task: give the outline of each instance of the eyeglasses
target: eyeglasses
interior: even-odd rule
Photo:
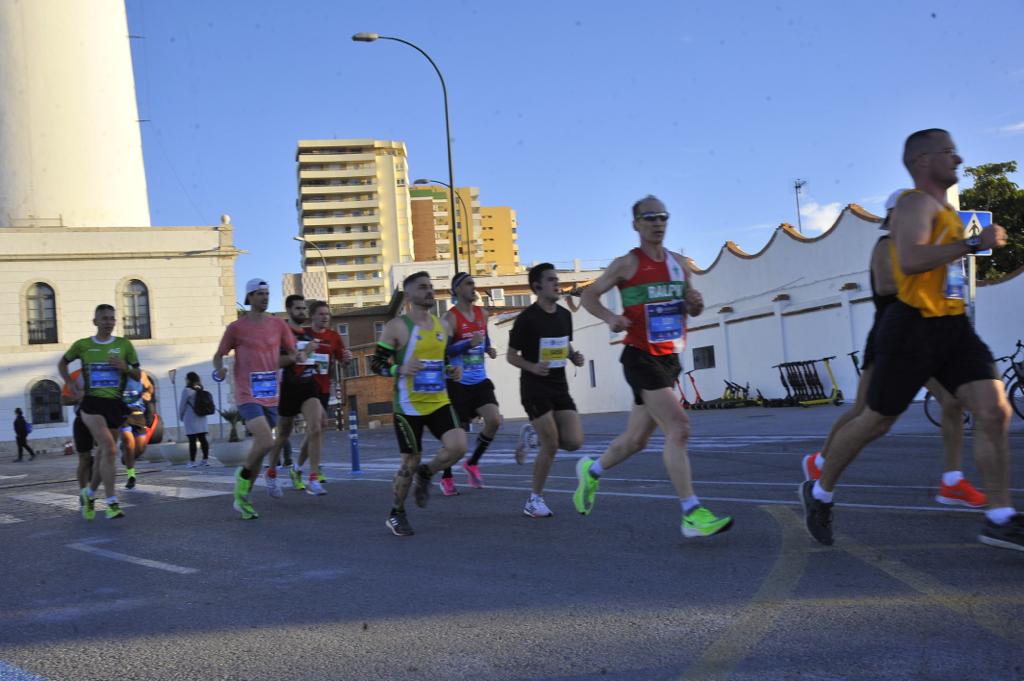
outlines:
[[[667,222],[669,218],[669,212],[645,212],[638,215],[635,219],[646,222],[662,221]]]

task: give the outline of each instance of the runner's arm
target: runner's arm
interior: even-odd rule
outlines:
[[[933,199],[920,192],[913,192],[905,195],[899,200],[891,218],[892,228],[896,242],[897,258],[901,271],[907,275],[915,275],[933,270],[968,254],[970,250],[964,240],[942,245],[930,244],[932,223],[939,209]]]
[[[634,263],[630,260],[636,256],[627,255],[616,258],[602,274],[581,292],[581,303],[586,310],[606,323],[616,332],[625,330],[630,324],[629,320],[625,317],[617,314],[605,306],[600,299],[602,295],[626,279],[624,273]]]
[[[680,254],[672,253],[672,256],[676,258],[683,270],[686,284],[685,301],[687,316],[698,316],[704,311],[704,301],[701,293],[695,289],[691,288],[690,282],[691,282],[692,273],[690,265],[686,258]]]

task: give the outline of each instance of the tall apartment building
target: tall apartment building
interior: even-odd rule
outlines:
[[[334,307],[351,307],[386,304],[391,294],[386,284],[391,265],[413,260],[413,237],[406,148],[403,142],[366,139],[299,140],[296,157],[299,195],[297,202],[300,235],[306,241],[300,245],[303,271],[319,278],[326,268],[330,304]]]
[[[485,273],[495,275],[515,274],[521,272],[523,268],[520,262],[518,240],[518,227],[515,209],[505,206],[481,207],[481,218],[484,259],[491,271]]]

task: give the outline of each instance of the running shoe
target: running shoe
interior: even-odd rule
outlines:
[[[249,500],[249,496],[252,486],[252,481],[241,477],[242,468],[240,467],[236,470],[235,477],[235,486],[233,492],[233,508],[241,514],[243,520],[254,519],[259,517]]]
[[[817,456],[819,456],[821,452],[817,452],[803,457],[802,464],[805,480],[815,481],[819,479],[821,475],[821,470],[816,463]]]
[[[302,491],[306,489],[305,484],[302,479],[301,471],[300,471],[290,467],[288,469],[293,488],[295,490]]]
[[[538,495],[531,495],[530,499],[528,500],[523,509],[523,514],[528,517],[535,518],[552,517],[554,514],[547,506],[542,496]]]
[[[589,515],[593,509],[596,493],[599,487],[599,480],[593,477],[588,473],[594,462],[590,457],[583,457],[578,460],[576,467],[576,475],[578,479],[578,485],[576,490],[573,495],[574,506],[579,513],[585,515]]]
[[[404,511],[393,511],[389,515],[386,524],[390,531],[396,536],[413,536],[415,533],[408,521]]]
[[[1017,513],[1005,525],[998,525],[987,519],[982,533],[978,535],[978,541],[990,546],[1020,551],[1024,551],[1024,515]]]
[[[521,427],[518,441],[514,456],[517,464],[523,465],[526,460],[528,450],[535,447],[537,438],[535,429],[530,423],[526,423]]]
[[[328,481],[326,477],[322,471],[318,473],[318,481],[322,484],[326,484]]]
[[[702,506],[698,506],[682,517],[680,530],[684,537],[690,538],[710,536],[728,531],[733,526],[733,519],[729,516],[717,517],[709,510]]]
[[[442,478],[439,484],[440,487],[444,496],[456,496],[460,494],[455,485],[454,478]]]
[[[272,498],[281,498],[283,493],[275,472],[273,468],[268,468],[265,474],[265,483],[268,494]]]
[[[833,503],[825,503],[813,497],[814,481],[806,481],[799,486],[799,495],[805,514],[805,526],[810,535],[818,542],[825,545],[832,545],[834,541],[832,529],[832,513]]]
[[[93,520],[95,517],[95,498],[89,495],[84,489],[80,494],[80,502],[82,515],[85,520]]]
[[[129,490],[133,489],[136,485],[136,476],[129,476],[126,481],[125,488]]]
[[[195,461],[191,461],[187,464],[186,468],[193,469],[198,467],[198,465]]]
[[[305,489],[306,493],[313,496],[320,496],[328,494],[325,488],[324,488],[319,480],[310,480]]]
[[[117,519],[125,517],[125,515],[117,502],[108,504],[105,513],[107,519]]]
[[[474,488],[479,489],[484,488],[478,465],[470,464],[467,460],[463,462],[462,467],[467,477],[469,485]]]
[[[965,506],[971,508],[981,508],[988,504],[986,495],[978,490],[967,479],[961,479],[959,482],[952,486],[942,483],[938,494],[935,498],[936,502],[947,505],[956,505]]]
[[[421,508],[425,508],[428,501],[431,482],[431,475],[429,469],[425,464],[421,464],[414,473],[413,488],[414,499],[416,504]]]
[[[207,467],[212,466],[207,458],[204,458],[199,465],[203,467]]]

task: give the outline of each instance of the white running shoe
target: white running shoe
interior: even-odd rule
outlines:
[[[197,468],[198,464],[195,463],[190,461],[187,465],[187,468],[192,469]]]
[[[319,480],[312,480],[306,483],[305,490],[309,495],[318,496],[325,495],[328,493]]]
[[[203,459],[200,465],[203,467],[208,467],[211,465],[208,459]]]
[[[269,496],[273,498],[280,498],[284,495],[276,476],[273,477],[265,475],[265,483]]]
[[[530,423],[526,423],[521,427],[517,445],[514,456],[517,464],[522,465],[525,463],[528,451],[537,447],[537,435],[535,430]]]
[[[525,516],[535,518],[549,517],[553,516],[553,512],[548,508],[542,496],[538,495],[532,495],[523,508],[523,512]]]

